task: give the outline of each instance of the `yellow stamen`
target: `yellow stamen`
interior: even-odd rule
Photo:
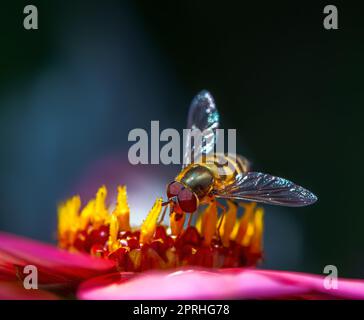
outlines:
[[[263,223],[264,209],[260,207],[255,210],[254,223],[254,232],[251,238],[250,251],[253,253],[261,253],[263,250],[263,237],[264,221]]]
[[[59,206],[58,211],[58,235],[60,239],[61,245],[62,247],[62,241],[67,240],[65,241],[72,240],[79,226],[79,212],[81,205],[81,201],[79,196],[75,196],[70,199],[64,203]]]
[[[108,217],[108,211],[106,207],[105,202],[107,194],[107,191],[106,186],[101,186],[103,187],[100,187],[96,194],[95,204],[94,211],[93,215],[91,216],[91,220],[94,226],[97,227],[101,226],[103,223]]]
[[[95,211],[95,199],[91,199],[87,204],[82,210],[80,216],[80,228],[84,230],[91,221],[91,219]]]
[[[254,232],[254,223],[251,219],[248,223],[245,234],[241,243],[243,246],[248,247],[250,245],[252,236],[253,236]]]
[[[202,218],[201,227],[202,234],[204,238],[204,242],[207,246],[208,245],[210,244],[212,239],[216,233],[218,215],[216,203],[217,202],[213,201],[208,206],[203,214]]]
[[[58,206],[58,234],[60,238],[66,231],[68,231],[68,227],[67,214],[65,209],[65,205],[63,203]]]
[[[221,241],[225,247],[229,246],[231,231],[232,233],[236,220],[238,208],[236,204],[235,204],[231,201],[227,201],[228,205],[228,209],[223,218],[222,224],[220,230]]]
[[[202,229],[202,220],[203,214],[199,214],[197,218],[195,223],[195,227],[201,235]]]
[[[119,222],[120,230],[123,231],[129,231],[130,229],[130,223],[129,219],[130,211],[128,204],[127,197],[126,186],[118,186],[118,189],[117,204],[113,213],[117,216]]]
[[[183,228],[185,221],[186,214],[184,214],[181,216],[180,216],[174,212],[172,212],[172,214],[170,216],[170,220],[171,234],[175,236],[178,236],[183,230]],[[177,217],[177,221],[176,219]]]
[[[109,238],[108,243],[109,252],[112,252],[116,250],[120,247],[120,242],[118,241],[119,227],[118,217],[114,214],[112,214],[110,218],[109,234]]]
[[[155,230],[157,226],[157,221],[162,208],[162,198],[158,198],[160,199],[157,199],[153,207],[146,218],[141,227],[140,232],[140,242],[143,243],[149,243],[152,238],[154,234]]]
[[[172,268],[177,267],[179,263],[178,258],[178,257],[175,252],[175,248],[166,250],[166,261],[167,259],[166,267]]]
[[[141,256],[141,251],[138,249],[134,249],[129,252],[129,257],[132,262],[135,269],[139,269],[141,262],[142,254]]]
[[[237,230],[236,236],[234,237],[236,242],[240,244],[243,244],[244,240],[247,241],[251,231],[250,222],[253,216],[255,207],[256,207],[256,202],[251,202],[253,203],[242,203],[243,207],[244,205],[245,211],[243,215],[240,220],[238,229]]]

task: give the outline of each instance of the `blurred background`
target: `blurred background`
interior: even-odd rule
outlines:
[[[284,2],[267,3],[192,1],[31,1],[39,10],[39,31],[23,30],[23,9],[27,1],[4,1],[1,6],[0,31],[0,134],[1,148],[0,171],[0,230],[11,232],[50,242],[55,242],[57,203],[78,192],[86,202],[104,182],[109,188],[111,197],[116,184],[127,183],[134,222],[141,222],[157,196],[164,195],[166,185],[178,172],[178,166],[132,166],[128,163],[127,152],[132,143],[127,141],[128,133],[132,128],[144,128],[149,132],[150,120],[160,120],[160,128],[184,129],[189,104],[195,94],[202,89],[208,89],[214,96],[221,115],[223,128],[237,128],[237,150],[252,160],[254,169],[288,178],[313,191],[320,198],[316,205],[303,208],[266,207],[265,258],[263,267],[321,273],[328,263],[337,266],[341,277],[364,277],[364,214],[361,205],[363,172],[363,141],[364,89],[361,83],[364,72],[363,7],[339,5],[339,30],[326,31],[322,24],[324,3],[311,4]]]

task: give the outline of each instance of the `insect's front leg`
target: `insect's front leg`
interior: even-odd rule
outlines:
[[[189,213],[188,226],[187,224],[188,229],[191,225],[192,221],[192,217],[193,213]]]
[[[165,217],[166,212],[168,207],[170,207],[170,203],[168,202],[166,202],[162,204],[164,206],[163,211],[163,212],[159,221],[158,224],[162,224]]]

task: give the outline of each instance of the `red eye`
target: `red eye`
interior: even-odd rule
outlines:
[[[196,195],[188,189],[184,189],[179,192],[177,197],[180,208],[185,212],[189,213],[193,213],[197,208],[198,204],[198,200]]]
[[[178,193],[185,187],[180,183],[175,181],[171,183],[167,186],[167,197],[170,198],[171,198],[178,195]]]

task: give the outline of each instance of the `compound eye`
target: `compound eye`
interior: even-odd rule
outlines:
[[[178,195],[179,193],[184,187],[181,183],[175,181],[171,183],[167,186],[167,196],[169,199]]]
[[[188,189],[184,189],[179,192],[177,197],[178,201],[178,204],[183,211],[188,213],[192,213],[196,211],[197,209],[198,203],[198,199],[195,193],[194,193]]]

